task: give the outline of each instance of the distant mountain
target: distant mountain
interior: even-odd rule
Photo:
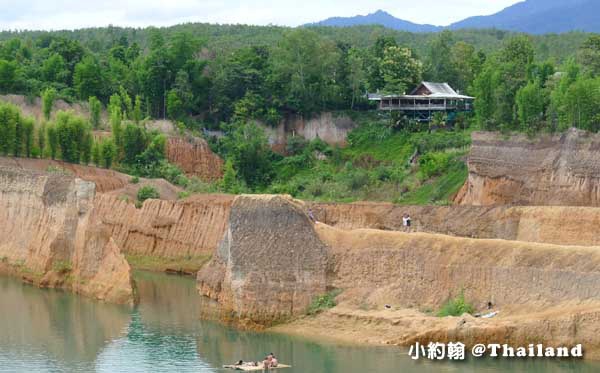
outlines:
[[[495,14],[487,16],[472,17],[450,25],[449,29],[480,28],[495,28],[504,30],[524,32],[532,34],[557,33],[572,31],[600,32],[600,0],[528,0],[511,6]]]
[[[440,30],[441,28],[437,26],[417,24],[397,18],[382,10],[379,10],[374,13],[366,15],[360,15],[352,17],[334,17],[318,22],[306,25],[304,26],[321,26],[344,27],[360,25],[381,25],[385,27],[397,30],[412,32],[416,33],[421,32],[435,32]]]
[[[471,17],[445,27],[418,24],[397,18],[386,12],[381,10],[365,16],[345,17],[335,17],[305,26],[333,26],[337,27],[361,25],[381,25],[392,29],[411,32],[436,32],[447,28],[452,30],[469,28],[478,29],[487,29],[494,28],[503,30],[523,32],[532,34],[559,33],[574,31],[580,31],[600,33],[600,0],[527,0],[513,5],[493,15]]]

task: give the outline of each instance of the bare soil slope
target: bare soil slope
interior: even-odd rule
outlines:
[[[477,205],[498,205],[503,204],[581,206],[600,206],[600,135],[575,129],[571,129],[563,134],[551,135],[543,135],[535,139],[530,139],[524,135],[505,137],[500,133],[476,132],[472,134],[472,147],[468,162],[469,174],[465,187],[457,200],[458,204]]]

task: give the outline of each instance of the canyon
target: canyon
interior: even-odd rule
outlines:
[[[586,358],[600,359],[599,319],[600,311],[600,243],[595,232],[600,220],[597,198],[597,136],[573,129],[562,135],[545,135],[538,139],[474,132],[467,181],[452,206],[406,206],[366,202],[343,204],[298,201],[288,196],[207,194],[178,199],[179,189],[162,180],[141,180],[137,185],[118,172],[51,161],[0,158],[0,194],[2,230],[1,269],[42,286],[62,287],[100,299],[134,303],[135,294],[126,257],[144,257],[167,263],[171,260],[188,261],[204,258],[182,272],[196,274],[198,293],[219,303],[222,319],[240,326],[339,339],[408,346],[415,342],[460,340],[467,344],[494,342],[517,344],[533,341],[555,346],[583,343]],[[491,307],[501,313],[487,320],[467,315],[439,318],[433,311],[460,293],[482,314]],[[335,290],[337,306],[313,316],[303,316],[316,297]],[[132,199],[140,185],[155,185],[161,192],[161,200],[148,200],[136,208]],[[411,233],[403,232],[402,215],[409,212],[414,222]],[[306,213],[311,208],[318,222],[312,222]],[[164,264],[161,270],[179,270]],[[198,162],[200,169],[213,167]]]

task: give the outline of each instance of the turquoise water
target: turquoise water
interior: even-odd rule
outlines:
[[[278,355],[281,362],[292,364],[293,368],[280,371],[283,373],[423,372],[600,372],[600,365],[577,361],[557,361],[534,360],[511,361],[487,359],[458,363],[413,362],[404,351],[394,347],[367,347],[320,343],[295,337],[268,333],[241,332],[212,322],[202,321],[198,318],[200,302],[192,279],[159,274],[137,273],[136,277],[140,294],[140,305],[134,309],[101,303],[60,291],[42,290],[22,283],[16,279],[0,277],[0,372],[22,372],[226,372],[220,366],[241,359],[259,359],[271,351]]]

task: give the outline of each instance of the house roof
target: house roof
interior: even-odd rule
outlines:
[[[423,86],[429,91],[431,92],[431,96],[458,96],[458,93],[447,83],[423,82],[413,90],[409,95],[415,95],[418,90]]]
[[[368,100],[377,101],[383,98],[400,98],[415,99],[424,98],[469,99],[474,99],[474,97],[462,95],[459,94],[447,83],[422,82],[408,95],[393,94],[387,95],[377,94],[368,94]],[[425,87],[432,94],[426,95],[417,95],[416,93],[421,87]]]

